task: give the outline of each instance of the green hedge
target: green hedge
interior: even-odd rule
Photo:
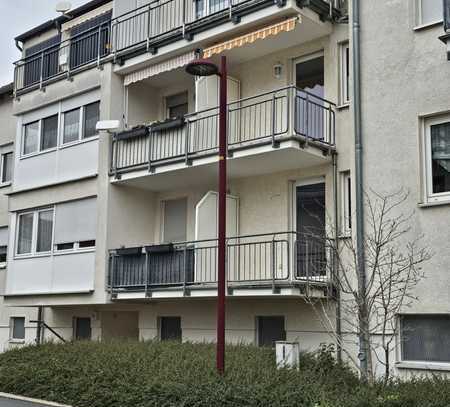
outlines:
[[[357,377],[349,368],[336,365],[328,349],[314,355],[302,355],[300,370],[276,370],[273,351],[247,346],[231,346],[227,348],[226,373],[224,379],[215,374],[215,347],[210,345],[146,342],[113,342],[109,343],[79,342],[66,344],[46,344],[39,347],[32,346],[0,354],[0,391],[46,399],[79,407],[119,407],[220,406],[371,407],[450,407],[450,382],[440,378],[419,379],[406,383],[391,383],[385,387],[378,385],[370,388],[360,383]]]

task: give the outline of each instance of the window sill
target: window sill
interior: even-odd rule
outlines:
[[[45,252],[47,253],[33,254],[17,254],[14,256],[14,260],[30,259],[34,258],[38,258],[51,257],[52,254],[49,252]]]
[[[6,182],[0,182],[0,189],[3,188],[10,187],[12,184],[12,182],[10,181]]]
[[[39,254],[15,255],[14,260],[20,260],[37,258],[41,258],[57,256],[61,256],[75,254],[79,254],[95,252],[96,251],[96,247],[92,247],[92,248],[81,249],[75,250],[71,250],[55,252],[50,252]]]
[[[27,154],[21,155],[20,160],[23,160],[39,156],[52,153],[57,151],[57,148],[55,147],[53,148],[41,151],[31,153]]]
[[[414,27],[413,30],[414,31],[420,31],[440,25],[444,24],[443,23],[443,20],[438,20],[440,21],[436,21],[419,25]]]
[[[395,366],[399,369],[413,369],[418,370],[439,371],[446,371],[450,372],[450,363],[427,362],[410,362],[405,361],[401,362],[397,362]]]
[[[23,339],[10,339],[9,342],[11,344],[15,344],[20,345],[25,344],[25,340]]]
[[[336,106],[336,109],[340,111],[341,110],[345,110],[350,108],[350,102],[346,102],[348,103],[343,103]]]
[[[431,202],[419,202],[418,205],[419,208],[426,208],[443,206],[450,205],[450,199],[448,200],[437,201]]]

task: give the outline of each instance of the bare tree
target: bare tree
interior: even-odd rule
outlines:
[[[431,253],[422,244],[422,237],[415,237],[412,228],[415,212],[403,213],[402,208],[409,194],[401,190],[384,196],[373,191],[365,194],[366,221],[366,231],[364,239],[366,270],[366,295],[361,295],[357,287],[358,269],[356,242],[353,237],[337,240],[325,238],[323,243],[331,261],[327,262],[329,275],[333,276],[334,284],[339,296],[343,335],[337,333],[335,321],[330,315],[330,304],[307,294],[307,301],[312,304],[320,321],[352,363],[358,368],[359,364],[348,348],[356,343],[352,334],[361,333],[367,350],[368,380],[373,381],[375,377],[375,372],[381,364],[384,368],[384,379],[389,380],[391,369],[391,356],[399,328],[398,315],[417,300],[415,289],[424,276],[422,267],[431,257]],[[315,240],[321,236],[312,236]]]

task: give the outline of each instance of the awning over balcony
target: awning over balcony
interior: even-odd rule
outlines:
[[[136,72],[131,73],[125,76],[124,81],[124,85],[128,86],[133,83],[141,81],[164,72],[170,71],[175,69],[180,68],[186,65],[196,57],[195,51],[191,51],[191,52],[178,56],[154,65],[152,65]]]
[[[275,36],[282,32],[288,32],[294,30],[296,23],[301,21],[301,17],[297,16],[283,21],[257,30],[210,47],[203,50],[203,54],[204,58],[209,58],[214,55],[220,54],[225,51],[241,47],[247,44],[251,44],[260,39],[263,40],[270,36]]]

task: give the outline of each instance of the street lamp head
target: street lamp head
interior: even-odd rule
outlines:
[[[189,63],[186,67],[186,72],[191,75],[198,76],[206,76],[219,75],[219,69],[217,65],[210,61],[206,59],[195,59]]]

